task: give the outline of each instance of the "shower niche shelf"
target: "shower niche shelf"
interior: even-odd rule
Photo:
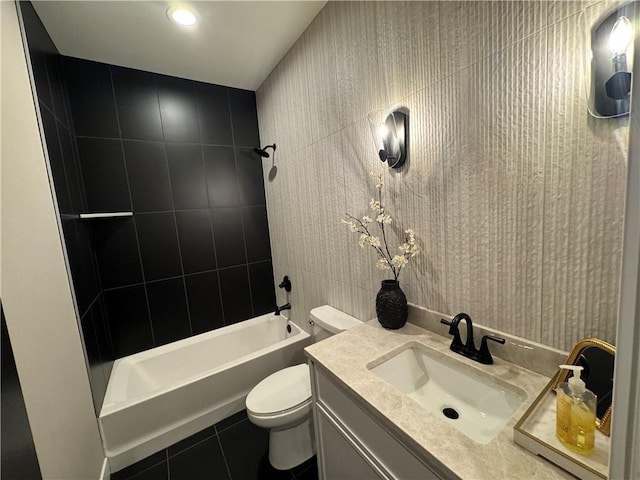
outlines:
[[[79,214],[79,218],[82,220],[105,219],[127,217],[132,217],[134,212],[126,211],[124,212],[112,212],[90,213],[83,213]]]

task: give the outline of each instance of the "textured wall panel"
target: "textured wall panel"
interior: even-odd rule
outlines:
[[[294,319],[306,328],[309,309],[327,302],[364,320],[375,316],[374,298],[381,280],[390,275],[375,268],[375,252],[359,249],[356,236],[338,223],[346,211],[361,217],[376,191],[368,172],[385,168],[378,160],[365,115],[372,109],[400,105],[410,109],[410,158],[403,168],[384,172],[385,202],[395,220],[388,232],[391,248],[396,249],[404,228],[414,228],[422,254],[403,271],[400,281],[411,302],[451,314],[466,310],[478,323],[565,349],[587,335],[614,341],[626,168],[627,120],[594,120],[588,116],[581,81],[581,52],[585,51],[577,14],[588,2],[330,2],[257,93],[261,134],[287,146],[276,160],[278,174],[270,179],[270,166],[264,165],[266,191],[276,280],[286,273],[296,279],[291,295]],[[591,17],[610,7],[609,1],[588,8]]]
[[[547,20],[548,2],[516,1],[492,1],[470,2],[445,1],[440,3],[440,43],[442,70],[444,75],[449,75],[485,57],[498,52],[542,29]]]
[[[578,340],[589,335],[610,339],[614,339],[620,263],[626,166],[627,120],[595,120],[586,113],[586,97],[582,80],[582,64],[574,53],[586,50],[581,27],[573,16],[549,28],[549,55],[547,110],[547,139],[545,143],[546,167],[543,276],[542,341],[568,349]]]
[[[306,99],[311,112],[310,124],[312,141],[315,142],[331,133],[339,131],[340,119],[340,110],[338,104],[336,57],[335,28],[329,8],[324,8],[302,36],[305,46],[305,61],[307,72],[307,87],[308,95]]]
[[[375,2],[329,2],[328,7],[334,27],[336,54],[337,89],[340,115],[338,120],[343,127],[349,125],[358,119],[365,117],[369,111],[387,105],[390,101],[384,77],[381,73],[384,67],[382,53],[378,48],[377,33],[377,24]]]
[[[391,102],[396,102],[414,93],[418,90],[440,79],[438,13],[440,5],[436,2],[411,2],[395,1],[393,2],[375,2],[377,49],[379,53],[379,69],[377,74],[384,82],[387,96]],[[366,75],[371,75],[370,70]]]

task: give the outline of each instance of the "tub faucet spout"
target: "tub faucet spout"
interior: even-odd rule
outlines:
[[[277,306],[275,311],[274,314],[276,315],[280,315],[280,312],[284,310],[288,310],[292,308],[291,307],[290,303],[286,303],[285,305],[281,306]]]

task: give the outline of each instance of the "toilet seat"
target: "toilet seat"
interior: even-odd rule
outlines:
[[[283,369],[272,374],[261,381],[251,390],[246,399],[247,411],[257,417],[268,417],[284,415],[305,409],[311,404],[311,389],[309,368],[307,364],[300,364],[295,366]]]

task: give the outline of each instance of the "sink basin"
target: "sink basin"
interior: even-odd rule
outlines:
[[[526,398],[525,392],[519,388],[495,378],[441,353],[418,344],[409,344],[392,357],[381,362],[375,360],[368,366],[369,370],[404,393],[430,412],[448,422],[455,428],[476,442],[482,444],[488,444],[508,422]]]

